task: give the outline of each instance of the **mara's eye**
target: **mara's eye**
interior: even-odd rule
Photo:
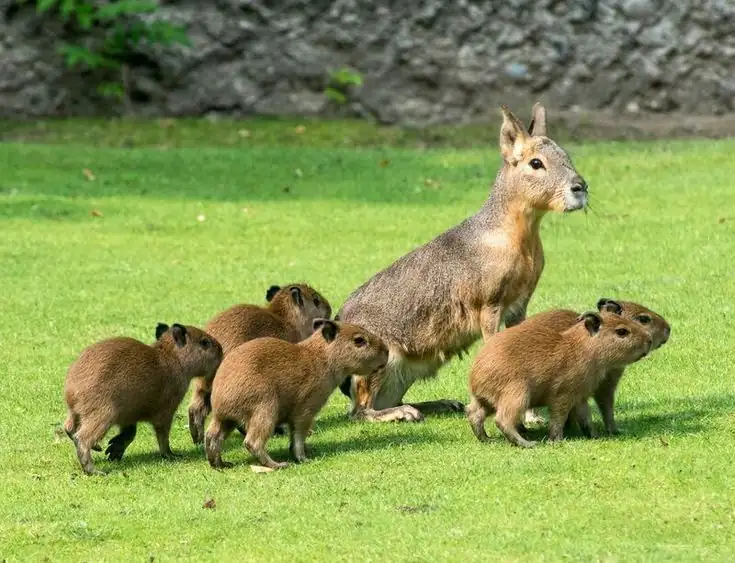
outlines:
[[[202,348],[207,349],[211,347],[212,345],[212,341],[206,338],[200,341],[200,344]]]
[[[354,338],[354,342],[357,347],[363,347],[367,345],[367,343],[366,339],[360,336],[358,336]]]
[[[630,331],[626,328],[620,327],[615,330],[616,334],[620,337],[624,337],[630,334]]]
[[[532,169],[537,170],[544,168],[544,166],[541,160],[537,158],[536,158],[529,160],[529,165],[530,165]]]
[[[635,319],[636,321],[642,324],[649,324],[652,320],[650,316],[643,314],[636,316]]]
[[[321,303],[319,299],[315,297],[313,300],[315,307],[319,307]]]

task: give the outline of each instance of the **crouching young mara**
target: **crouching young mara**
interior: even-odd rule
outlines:
[[[352,398],[351,417],[373,421],[421,420],[426,413],[464,410],[461,402],[448,400],[403,404],[403,396],[415,381],[434,376],[442,365],[465,350],[482,336],[485,340],[498,331],[503,323],[509,328],[525,319],[527,306],[542,273],[544,260],[539,232],[541,220],[548,211],[570,212],[584,208],[587,202],[587,184],[574,167],[567,153],[547,136],[545,108],[536,103],[528,131],[508,107],[502,106],[503,122],[500,133],[500,150],[503,160],[488,199],[476,214],[401,258],[374,276],[350,295],[336,318],[363,326],[381,338],[389,346],[389,361],[383,373],[367,377],[352,376],[341,385],[341,391]]]

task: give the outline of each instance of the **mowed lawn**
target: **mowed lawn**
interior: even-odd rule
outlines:
[[[310,440],[315,456],[311,463],[268,474],[255,474],[236,434],[229,439],[223,456],[237,465],[224,473],[212,470],[188,436],[185,399],[173,424],[172,448],[185,456],[178,462],[160,461],[151,429],[143,425],[121,464],[112,464],[93,454],[107,478],[83,477],[71,442],[59,431],[65,415],[62,387],[67,367],[85,346],[106,336],[127,335],[151,342],[157,321],[203,325],[213,314],[237,302],[262,303],[268,286],[304,280],[323,292],[336,311],[349,293],[379,269],[477,210],[485,198],[500,161],[496,145],[470,150],[259,148],[111,149],[77,145],[0,144],[0,454],[2,474],[0,501],[0,559],[96,561],[223,560],[243,561],[616,560],[730,560],[735,558],[735,186],[732,181],[735,140],[576,145],[569,148],[577,167],[590,183],[592,212],[545,218],[542,231],[548,264],[530,306],[531,313],[554,307],[592,308],[600,296],[641,301],[666,317],[673,327],[670,343],[628,370],[619,390],[617,415],[623,436],[593,440],[575,438],[527,451],[511,446],[488,420],[491,444],[479,444],[462,416],[435,417],[418,424],[372,424],[347,421],[347,400],[337,392],[322,412]],[[436,380],[411,388],[407,400],[467,399],[467,375],[471,357],[447,365]],[[275,459],[287,459],[287,440],[279,437],[269,444]]]

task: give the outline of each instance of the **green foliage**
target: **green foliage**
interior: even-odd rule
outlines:
[[[160,20],[141,19],[140,16],[155,14],[158,8],[158,3],[146,0],[120,0],[103,3],[86,0],[36,0],[36,11],[42,14],[55,14],[66,24],[74,26],[75,35],[79,37],[79,41],[74,43],[61,43],[58,50],[69,68],[96,70],[121,70],[126,56],[141,43],[156,44],[167,46],[178,44],[187,46],[191,44],[184,27]],[[117,72],[117,79],[100,83],[97,90],[103,95],[121,98],[126,95],[122,72]],[[29,0],[20,0],[21,4]]]
[[[325,96],[329,99],[339,104],[345,104],[349,97],[350,87],[361,87],[363,83],[362,74],[345,67],[329,72],[329,82],[324,91]]]

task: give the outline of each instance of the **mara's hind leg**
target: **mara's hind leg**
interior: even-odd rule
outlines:
[[[122,458],[127,448],[135,438],[137,431],[137,424],[133,424],[121,428],[118,434],[109,440],[105,453],[110,461],[120,461]]]
[[[275,428],[275,417],[277,409],[272,409],[264,406],[257,409],[253,414],[248,422],[247,429],[247,434],[244,440],[244,445],[251,454],[256,457],[261,464],[272,469],[282,469],[288,467],[288,463],[284,462],[276,462],[269,456],[265,448],[266,443],[272,435]]]
[[[224,468],[231,467],[232,463],[223,461],[221,457],[222,444],[237,425],[231,421],[221,421],[215,415],[210,424],[204,439],[207,459],[211,467],[219,469]]]
[[[521,419],[528,406],[528,400],[525,392],[509,390],[506,394],[498,399],[496,403],[496,409],[495,422],[497,427],[506,437],[510,442],[518,446],[526,448],[530,448],[535,446],[537,442],[527,440],[520,434],[519,429]]]
[[[534,409],[528,409],[524,412],[523,419],[523,423],[524,427],[527,426],[541,425],[546,422],[544,417]]]
[[[89,475],[104,475],[105,473],[96,469],[92,461],[91,454],[92,447],[100,441],[109,429],[111,425],[108,421],[101,417],[96,417],[93,415],[87,418],[81,419],[72,438],[76,447],[79,462],[84,472]]]
[[[484,426],[487,417],[490,413],[490,409],[486,408],[478,398],[471,394],[471,401],[467,408],[467,418],[473,432],[479,441],[483,442],[487,442],[489,439]]]
[[[204,421],[211,411],[211,386],[205,379],[201,378],[194,379],[194,385],[191,402],[188,409],[189,427],[191,437],[194,444],[201,444],[204,440]]]

